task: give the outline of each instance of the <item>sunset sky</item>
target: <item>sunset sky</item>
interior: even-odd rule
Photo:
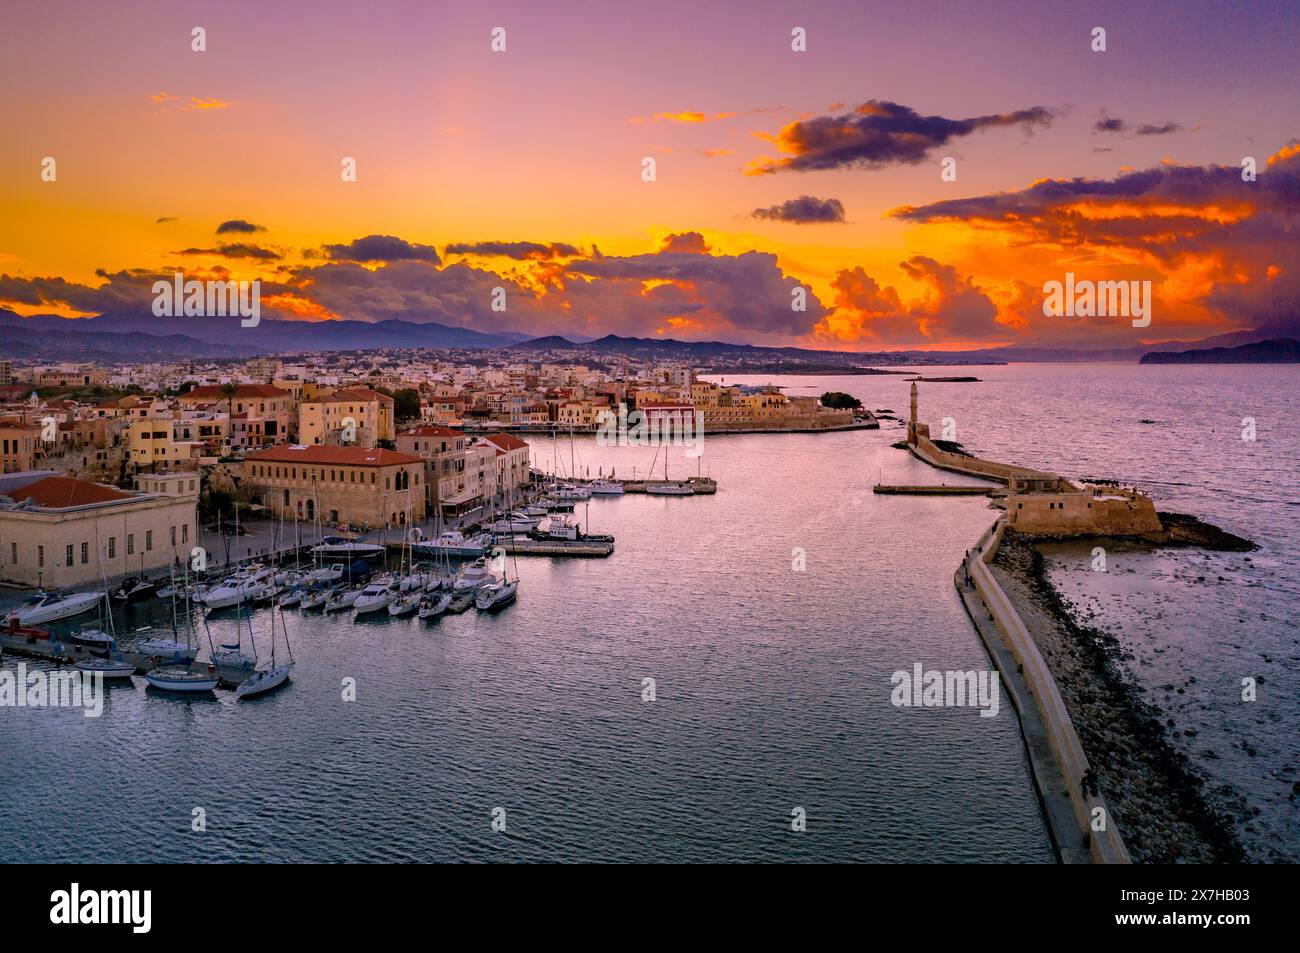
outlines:
[[[1300,293],[1300,6],[1294,3],[712,3],[58,2],[7,4],[0,44],[0,305],[25,314],[148,313],[153,279],[176,272],[261,279],[268,317],[399,319],[538,334],[655,336],[846,349],[961,348],[1017,342],[1105,345],[1196,338],[1294,316]],[[1042,285],[1071,271],[1080,279],[1153,281],[1153,323],[1043,317]],[[791,287],[809,288],[807,311],[791,310]],[[507,288],[507,312],[491,311],[492,288]],[[207,52],[191,51],[192,27],[205,27]],[[341,181],[342,158],[356,158],[357,182]],[[807,29],[807,52],[791,50],[793,27]],[[956,182],[940,179],[942,158],[956,159]],[[506,52],[490,50],[495,26],[506,28]],[[1245,156],[1257,160],[1258,180],[1241,181]],[[1106,52],[1090,49],[1095,26],[1106,28]],[[56,159],[56,181],[42,181],[43,158]],[[656,160],[656,181],[642,181],[645,156]]]

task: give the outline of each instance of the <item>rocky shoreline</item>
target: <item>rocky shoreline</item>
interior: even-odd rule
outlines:
[[[1238,863],[1247,859],[1230,820],[1208,802],[1204,782],[1184,755],[1170,745],[1159,707],[1146,701],[1128,673],[1123,649],[1112,635],[1078,622],[1045,573],[1042,555],[1029,539],[1007,532],[991,567],[999,584],[1011,600],[1052,673],[1091,766],[1090,786],[1104,796],[1135,863]],[[1209,534],[1174,520],[1187,531],[1186,545],[1200,545]]]

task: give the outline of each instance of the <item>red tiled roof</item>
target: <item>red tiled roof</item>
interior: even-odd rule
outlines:
[[[493,443],[503,451],[517,450],[528,446],[527,442],[512,435],[503,433],[485,435],[484,439]]]
[[[303,403],[334,403],[351,401],[364,402],[377,401],[383,403],[394,403],[393,398],[368,388],[359,387],[355,388],[343,388],[328,394],[322,394]]]
[[[290,393],[272,385],[266,384],[240,384],[234,394],[235,398],[242,398],[246,399],[260,397],[266,398],[291,397]],[[207,385],[194,388],[182,395],[180,400],[226,400],[226,396],[223,392],[220,385]]]
[[[378,448],[348,447],[324,445],[281,445],[245,456],[246,461],[361,466],[386,466],[415,463],[423,464],[423,459],[417,456]]]
[[[111,487],[69,477],[51,476],[40,479],[14,490],[10,495],[16,501],[32,500],[37,506],[54,509],[59,509],[98,503],[135,498],[134,494]]]

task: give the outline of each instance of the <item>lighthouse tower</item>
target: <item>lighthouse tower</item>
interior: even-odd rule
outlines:
[[[918,392],[917,385],[914,381],[911,385],[910,396],[910,414],[908,428],[908,442],[915,445],[917,437],[918,409]]]

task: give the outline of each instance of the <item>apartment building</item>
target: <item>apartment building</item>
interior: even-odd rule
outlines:
[[[424,474],[425,462],[420,456],[375,448],[299,444],[278,446],[247,455],[243,463],[243,479],[273,516],[312,521],[318,518],[325,524],[373,527],[423,520],[427,511]]]

